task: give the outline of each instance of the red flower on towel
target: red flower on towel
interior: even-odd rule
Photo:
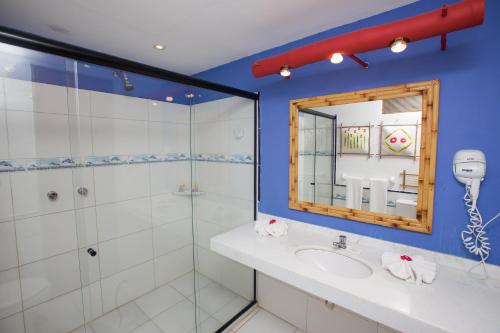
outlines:
[[[269,224],[273,224],[277,222],[276,221],[275,219],[271,219],[269,222]]]
[[[401,255],[400,258],[402,260],[407,261],[411,261],[414,260],[410,257],[406,255]]]

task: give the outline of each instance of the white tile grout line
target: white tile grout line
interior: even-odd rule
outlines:
[[[84,292],[84,288],[83,277],[84,271],[82,263],[82,259],[80,257],[79,241],[79,237],[78,226],[76,218],[76,212],[77,211],[73,210],[73,218],[74,230],[76,238],[76,253],[78,264],[80,287],[80,296],[82,308],[83,324],[85,326],[86,318],[86,310]],[[71,132],[71,125],[69,116],[65,118],[68,127],[67,140],[68,142],[70,155],[72,155]],[[71,173],[71,181],[72,189],[75,189],[75,173],[73,170]],[[66,111],[69,113],[68,89],[65,89],[66,93]],[[73,206],[76,206],[76,200],[75,192],[72,192]],[[79,130],[77,134],[80,138]],[[76,83],[78,85],[78,77]],[[100,266],[99,271],[100,273]],[[76,64],[73,65],[76,66]]]
[[[17,264],[18,279],[19,292],[21,307],[23,326],[24,332],[26,332],[26,325],[24,309],[24,300],[23,293],[21,285],[20,261],[19,257],[18,242],[17,230],[16,225],[16,220],[14,208],[14,200],[12,180],[12,175],[10,172],[8,176],[9,178],[9,187],[11,199],[12,219],[16,247],[15,252],[16,252]],[[6,109],[4,113],[5,121],[8,156],[10,157],[11,151],[9,136],[9,131],[7,119],[7,112]],[[5,81],[4,79],[3,93],[3,98],[5,104],[7,100],[6,97]]]

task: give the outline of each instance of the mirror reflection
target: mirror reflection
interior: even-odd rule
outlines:
[[[317,107],[299,110],[298,167],[298,200],[302,201],[355,209],[370,212],[381,213],[411,218],[416,218],[422,115],[422,95],[347,104]]]

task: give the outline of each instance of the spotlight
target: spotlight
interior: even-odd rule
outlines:
[[[165,46],[161,44],[154,44],[153,47],[158,50],[165,50]]]
[[[407,39],[406,39],[403,37],[398,37],[391,43],[390,48],[393,53],[400,53],[404,51],[407,47]]]
[[[339,63],[343,62],[343,55],[340,53],[337,52],[333,54],[330,59],[331,63],[336,64],[341,64]]]
[[[281,76],[286,78],[290,78],[291,74],[291,72],[288,66],[284,65],[286,66],[282,66],[280,70],[280,74]]]

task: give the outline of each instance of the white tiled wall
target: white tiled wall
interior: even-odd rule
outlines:
[[[192,232],[190,198],[173,195],[181,184],[188,184],[190,179],[189,161],[149,164],[134,164],[66,169],[0,172],[0,333],[65,333],[143,294],[192,270]],[[189,153],[189,108],[185,106],[83,90],[2,78],[0,82],[0,159],[19,161],[26,165],[35,159],[115,155]],[[48,191],[57,191],[58,199],[50,202],[46,195]],[[89,190],[85,197],[76,192],[81,186]],[[90,246],[99,254],[93,258],[86,252]]]
[[[382,325],[331,303],[325,303],[325,301],[263,274],[259,272],[257,275],[257,297],[260,306],[298,328],[305,333],[397,333],[396,331]]]

